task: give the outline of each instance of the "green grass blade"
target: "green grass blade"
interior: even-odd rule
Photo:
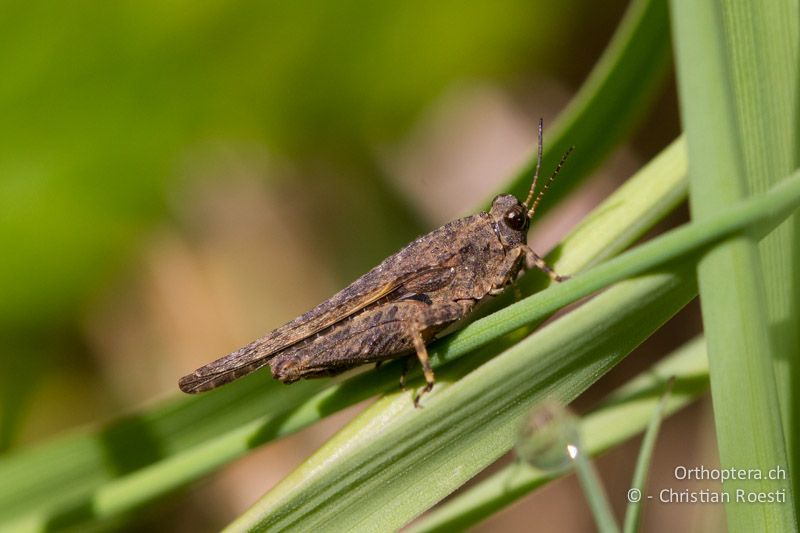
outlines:
[[[771,330],[767,319],[766,294],[757,241],[750,235],[728,241],[706,254],[698,266],[703,318],[711,369],[711,384],[720,457],[722,467],[769,469],[777,465],[789,468],[773,366],[775,354],[771,345]],[[743,130],[737,110],[735,89],[731,73],[739,59],[727,47],[725,20],[727,16],[741,16],[727,11],[725,2],[696,2],[673,0],[672,7],[682,117],[687,137],[690,164],[690,200],[694,220],[702,221],[724,210],[726,206],[747,196],[749,190],[743,153],[746,143],[762,143]],[[798,528],[793,505],[754,504],[733,499],[725,506],[731,531],[789,531]],[[731,480],[726,485],[726,491],[767,492],[786,489],[787,499],[792,500],[790,484],[766,480]],[[742,440],[743,431],[752,437]],[[759,57],[758,61],[769,60],[769,56]]]
[[[130,477],[154,464],[159,464],[213,439],[218,435],[231,433],[257,420],[272,420],[279,422],[286,412],[326,385],[320,382],[302,383],[300,388],[293,390],[271,380],[268,375],[255,374],[244,379],[238,387],[216,391],[203,398],[179,397],[139,413],[126,416],[92,432],[67,436],[34,448],[0,459],[0,478],[5,481],[0,486],[0,523],[12,517],[34,512],[49,516],[59,510],[82,505],[102,486]],[[54,485],[59,487],[58,491],[51,490]]]
[[[548,198],[559,198],[575,188],[604,158],[616,146],[628,135],[661,87],[670,63],[669,19],[666,0],[633,0],[627,10],[611,41],[580,90],[546,134],[542,168],[553,169],[569,146],[576,146],[576,152],[548,193]],[[511,192],[524,199],[529,187],[535,161],[532,160],[517,176],[512,186],[499,192]],[[557,203],[549,200],[537,212],[543,214]]]
[[[645,485],[657,438],[665,412],[671,390],[674,385],[674,378],[670,377],[667,382],[663,393],[654,411],[646,429],[637,460],[636,466],[630,487],[644,493]],[[624,520],[623,531],[627,533],[634,533],[638,530],[643,500],[639,499],[629,500]]]
[[[798,167],[800,151],[796,149],[800,124],[798,120],[798,48],[800,16],[797,2],[782,0],[750,2],[740,2],[724,0],[725,42],[731,67],[729,72],[734,95],[739,137],[745,141],[741,148],[748,192],[752,194],[766,190],[775,183],[776,176],[789,173]],[[781,405],[790,467],[797,472],[800,449],[796,440],[800,416],[800,403],[795,399],[800,381],[800,305],[797,296],[800,292],[800,216],[794,215],[758,244],[766,293],[766,316],[769,322],[770,341],[774,348],[778,397]],[[795,506],[799,503],[800,476],[789,476],[794,486]]]
[[[330,527],[342,531],[389,530],[400,527],[446,496],[514,446],[520,420],[534,404],[548,397],[568,403],[595,381],[691,299],[696,294],[690,267],[682,269],[648,276],[618,284],[561,319],[557,320],[463,377],[449,367],[438,373],[438,386],[427,398],[423,410],[414,409],[407,394],[396,393],[378,400],[229,527],[230,531]]]
[[[619,533],[620,529],[616,522],[606,493],[600,480],[598,472],[587,456],[583,453],[579,453],[575,459],[575,467],[576,473],[583,491],[586,497],[593,515],[597,528],[600,533]]]
[[[589,454],[595,456],[617,445],[645,429],[660,398],[664,383],[673,375],[676,379],[675,386],[665,405],[664,414],[669,415],[688,405],[708,389],[708,368],[703,338],[698,338],[686,344],[655,365],[611,394],[608,400],[581,420],[581,432],[584,450]],[[550,472],[528,467],[521,468],[516,463],[506,467],[450,500],[424,517],[410,528],[409,533],[428,533],[464,530],[505,508],[558,476]]]

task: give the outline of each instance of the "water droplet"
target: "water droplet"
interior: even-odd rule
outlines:
[[[580,443],[578,419],[563,403],[553,400],[548,400],[534,407],[522,425],[515,449],[519,458],[532,466],[547,471],[559,471],[572,467],[572,462],[580,452]]]

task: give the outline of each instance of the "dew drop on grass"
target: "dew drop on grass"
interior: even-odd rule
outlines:
[[[581,449],[579,432],[578,419],[563,403],[553,400],[549,400],[539,404],[533,408],[522,424],[515,448],[517,456],[523,461],[534,467],[546,471],[555,472],[570,468]]]

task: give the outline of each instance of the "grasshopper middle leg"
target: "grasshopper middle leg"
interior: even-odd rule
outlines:
[[[420,332],[419,324],[414,324],[410,329],[409,334],[411,335],[416,353],[422,367],[426,383],[425,387],[414,396],[414,406],[420,408],[419,402],[422,396],[428,393],[432,390],[435,381],[433,372],[425,343]]]

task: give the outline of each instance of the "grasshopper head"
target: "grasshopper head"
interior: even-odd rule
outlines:
[[[505,246],[510,247],[527,243],[527,232],[530,222],[542,197],[558,174],[567,158],[574,147],[570,147],[566,152],[552,174],[539,192],[534,198],[542,160],[543,146],[543,122],[540,118],[538,128],[538,154],[531,186],[527,197],[524,202],[520,202],[515,196],[506,194],[497,196],[493,201],[490,214],[493,219],[494,229]]]
[[[493,200],[491,208],[489,212],[496,232],[505,246],[510,247],[527,243],[527,232],[530,222],[530,218],[528,214],[528,209],[513,195],[504,194],[498,196]]]

